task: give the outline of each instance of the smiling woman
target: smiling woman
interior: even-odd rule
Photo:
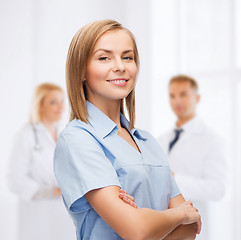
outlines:
[[[87,96],[88,100],[94,104],[98,102],[100,103],[105,102],[111,100],[120,100],[127,97],[134,88],[136,80],[137,66],[134,60],[133,41],[127,32],[122,30],[114,30],[106,33],[98,40],[94,48],[94,52],[87,67],[85,82],[85,87],[87,92]]]
[[[135,116],[135,87],[139,64],[138,52],[132,33],[117,22],[112,20],[101,20],[86,25],[77,32],[70,45],[66,67],[66,78],[71,110],[70,122],[62,132],[58,140],[55,152],[54,163],[55,172],[67,210],[75,221],[77,240],[100,239],[110,240],[119,239],[194,239],[201,227],[200,216],[190,201],[185,202],[171,174],[168,163],[157,141],[147,132],[134,128]],[[120,187],[134,197],[138,208],[128,204],[120,198]],[[123,110],[125,103],[130,122],[126,118]]]

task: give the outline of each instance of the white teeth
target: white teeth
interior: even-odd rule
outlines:
[[[115,83],[120,82],[126,82],[126,80],[113,80],[110,82],[117,82]]]

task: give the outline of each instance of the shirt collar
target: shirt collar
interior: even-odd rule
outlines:
[[[145,141],[147,140],[147,137],[144,137],[143,133],[140,134],[140,131],[134,128],[131,130],[131,133],[137,137],[137,138],[142,140]]]
[[[41,122],[36,122],[38,123],[33,123],[32,126],[38,131],[48,131],[45,125]],[[60,133],[61,129],[59,125],[57,125],[56,128],[58,135]]]
[[[126,118],[122,113],[120,113],[120,117],[121,123],[130,133],[131,134],[135,136],[139,139],[144,140],[144,141],[148,139],[144,137],[142,133],[141,135],[140,132],[135,128],[134,128],[130,130],[129,129],[129,122]]]
[[[201,119],[197,116],[196,116],[190,120],[182,126],[180,128],[184,130],[184,132],[189,132],[198,134],[202,132],[202,128],[200,122],[201,124]],[[178,129],[180,129],[178,128],[175,125],[175,129]]]
[[[41,131],[45,131],[46,129],[46,128],[43,123],[39,122],[35,123],[32,124],[32,125],[36,130]]]
[[[113,121],[99,109],[93,104],[88,101],[86,101],[86,105],[88,113],[88,121],[91,126],[94,127],[95,130],[100,133],[101,137],[104,138],[108,135],[113,131],[117,131],[115,132],[118,133],[118,129],[117,124]],[[130,134],[134,135],[138,138],[144,140],[146,140],[146,138],[142,136],[138,130],[134,128],[130,130],[129,129],[129,122],[126,118],[121,112],[120,115],[120,119],[122,126],[124,126],[130,133]]]

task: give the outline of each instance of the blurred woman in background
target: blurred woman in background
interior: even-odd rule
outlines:
[[[10,190],[19,196],[19,229],[18,240],[66,240],[73,239],[74,235],[74,231],[71,220],[65,211],[61,198],[61,193],[54,175],[53,168],[53,155],[59,131],[58,124],[62,116],[64,108],[64,91],[57,85],[48,83],[44,83],[37,87],[34,95],[30,117],[30,121],[19,131],[15,138],[14,145],[11,154],[10,164],[8,176],[8,182]]]

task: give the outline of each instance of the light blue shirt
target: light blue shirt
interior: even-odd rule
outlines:
[[[89,102],[87,102],[87,109],[89,116],[89,124],[75,119],[69,123],[59,136],[55,152],[54,161],[54,168],[57,180],[61,189],[64,202],[75,224],[77,239],[90,240],[98,240],[102,239],[109,240],[122,239],[96,212],[88,202],[84,195],[91,190],[115,185],[120,187],[134,197],[138,208],[149,208],[157,210],[164,210],[168,208],[169,200],[174,197],[181,194],[171,174],[168,162],[159,145],[155,138],[151,136],[148,132],[133,128],[129,132],[140,149],[141,153],[119,136],[117,125],[99,109]],[[121,123],[127,130],[130,122],[121,114]]]

